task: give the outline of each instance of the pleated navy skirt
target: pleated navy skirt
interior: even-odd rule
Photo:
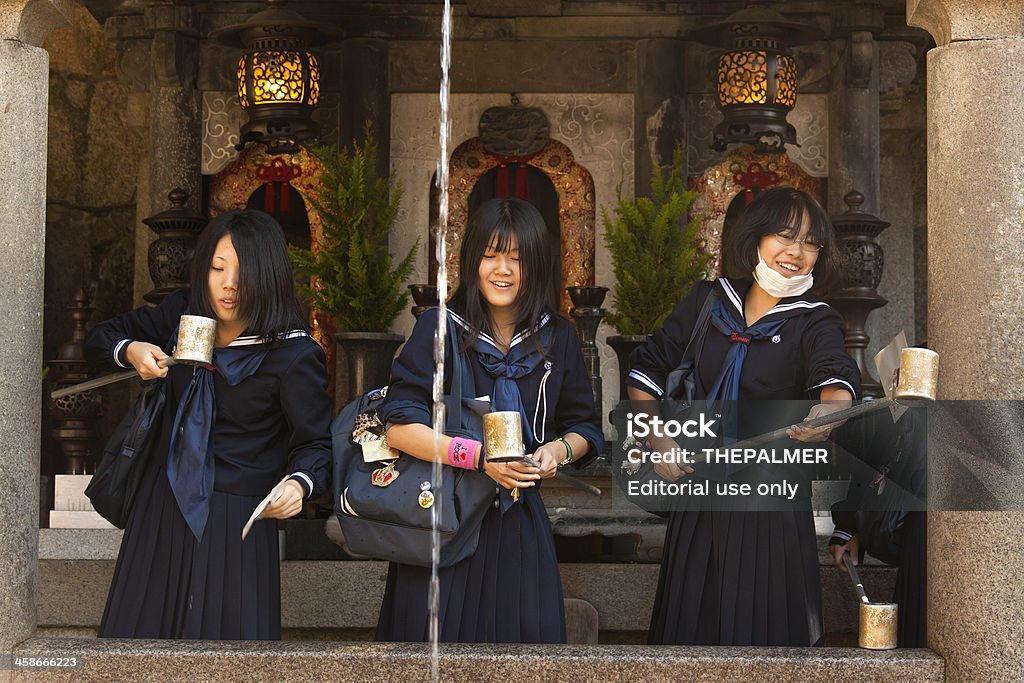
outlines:
[[[262,498],[212,492],[209,518],[202,541],[198,543],[181,514],[171,490],[162,460],[153,459],[147,466],[133,508],[129,516],[98,636],[120,638],[242,639],[280,639],[280,575],[276,520],[257,520],[243,543],[240,531]]]
[[[697,511],[677,512],[670,514],[648,641],[652,644],[780,646],[819,646],[824,643],[818,556],[813,518],[809,510],[776,512],[717,512]]]
[[[566,635],[563,596],[552,532],[545,508],[536,489],[529,489],[521,496],[520,501],[504,512],[492,507],[483,519],[478,548],[471,557],[439,571],[440,598],[439,621],[440,640],[444,642],[530,643],[565,643]],[[390,563],[385,592],[376,633],[377,641],[428,641],[430,619],[428,602],[431,568]]]
[[[927,634],[927,512],[914,511],[908,513],[905,521],[898,531],[900,543],[899,564],[895,583],[893,600],[898,606],[898,647],[928,647]]]

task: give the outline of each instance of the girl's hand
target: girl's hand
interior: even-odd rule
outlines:
[[[126,357],[144,381],[164,377],[168,374],[168,368],[157,365],[157,361],[167,358],[167,354],[158,346],[145,342],[134,341],[129,344],[126,350]]]
[[[693,472],[693,468],[685,464],[681,467],[675,463],[659,462],[654,465],[654,470],[657,475],[669,482],[673,482]]]
[[[567,452],[564,445],[557,441],[542,444],[530,457],[539,463],[539,474],[541,479],[546,479],[554,477],[557,473],[558,464],[565,459]]]
[[[494,481],[505,489],[526,488],[533,487],[540,478],[540,468],[519,461],[503,462],[493,462],[485,461],[485,471]]]
[[[820,442],[826,440],[834,429],[840,426],[843,422],[838,422],[818,427],[805,427],[794,425],[787,430],[787,435],[791,438],[803,442]],[[849,405],[842,402],[820,403],[813,406],[803,421],[810,420],[837,412],[849,407]]]
[[[836,567],[841,571],[847,572],[844,560],[844,553],[849,551],[850,560],[854,566],[858,566],[859,548],[859,538],[856,533],[846,544],[834,544],[829,547]]]
[[[694,472],[694,468],[684,463],[659,462],[654,465],[654,470],[657,475],[669,482],[673,482]],[[650,441],[650,448],[652,452],[669,453],[675,448],[678,448],[678,444],[673,440],[667,437],[652,437]]]
[[[284,484],[282,494],[265,508],[259,517],[264,518],[285,519],[296,515],[301,511],[305,490],[299,482],[293,479],[289,479]]]

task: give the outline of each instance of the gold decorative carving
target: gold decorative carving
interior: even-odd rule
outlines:
[[[746,188],[736,180],[736,168],[748,169],[753,162],[777,176],[777,186],[790,186],[810,193],[820,204],[825,205],[825,187],[823,179],[811,176],[798,164],[790,159],[785,153],[773,154],[757,154],[749,147],[745,146],[733,150],[722,160],[699,175],[690,177],[689,186],[699,194],[691,208],[692,215],[703,215],[702,233],[707,251],[713,255],[713,260],[709,267],[711,275],[718,277],[721,273],[721,258],[722,236],[727,211],[733,199]]]
[[[561,142],[550,140],[539,152],[528,160],[529,164],[546,174],[554,186],[559,199],[559,208],[562,274],[560,310],[567,315],[572,305],[565,288],[577,286],[594,286],[595,231],[596,209],[593,177],[587,169],[576,162],[570,149]],[[450,163],[449,196],[449,219],[446,231],[447,262],[449,287],[454,287],[458,280],[458,253],[468,217],[468,203],[470,195],[478,180],[490,170],[508,161],[487,151],[478,137],[460,144],[453,152]]]
[[[219,173],[210,178],[209,189],[209,217],[213,218],[229,210],[245,208],[252,194],[265,184],[259,177],[260,170],[276,160],[283,160],[284,165],[298,167],[302,171],[290,184],[303,198],[310,229],[310,248],[315,252],[319,250],[323,242],[323,229],[322,218],[307,198],[315,195],[322,186],[321,180],[322,166],[317,158],[304,149],[294,154],[268,155],[264,146],[250,145],[235,161]],[[334,388],[335,344],[334,339],[335,326],[332,319],[324,313],[314,310],[310,319],[311,334],[324,350],[328,369],[329,393],[333,398]]]

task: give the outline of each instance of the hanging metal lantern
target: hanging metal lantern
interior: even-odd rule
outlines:
[[[751,144],[759,152],[781,152],[786,144],[797,144],[795,129],[785,118],[795,105],[798,92],[798,75],[796,60],[784,50],[785,46],[807,42],[824,37],[816,28],[785,19],[781,14],[759,4],[754,4],[731,15],[721,22],[704,27],[690,35],[694,40],[719,46],[727,50],[719,57],[716,79],[717,104],[725,119],[714,129],[713,149],[720,151],[735,143]]]
[[[241,150],[250,142],[265,144],[269,154],[296,153],[302,143],[317,138],[320,129],[311,117],[319,103],[321,70],[318,58],[309,48],[328,42],[332,36],[316,24],[285,8],[285,0],[267,0],[268,8],[254,15],[244,23],[215,32],[211,39],[226,45],[243,47],[246,51],[238,62],[236,75],[239,100],[250,119],[241,129],[237,149]]]

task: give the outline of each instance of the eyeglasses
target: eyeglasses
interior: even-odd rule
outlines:
[[[787,247],[799,244],[802,249],[810,253],[818,253],[824,246],[807,238],[799,240],[781,233],[773,233],[772,236],[781,244]]]

